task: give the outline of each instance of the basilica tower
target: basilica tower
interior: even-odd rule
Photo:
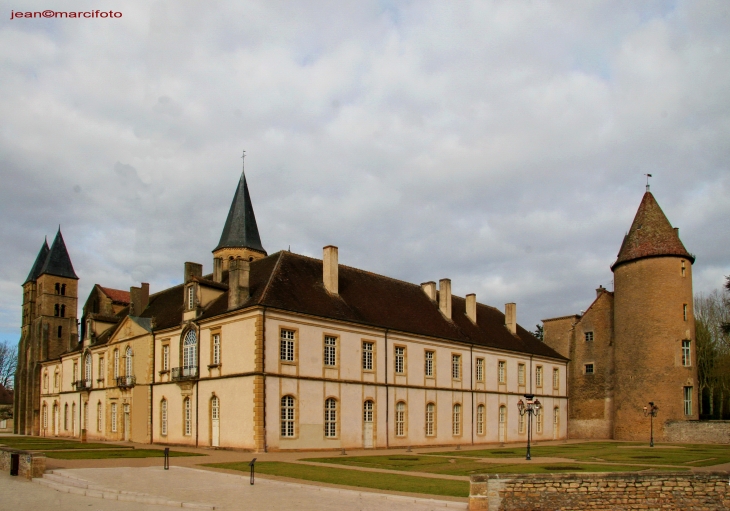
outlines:
[[[624,239],[617,258],[611,268],[614,274],[614,356],[615,378],[613,438],[623,440],[643,440],[647,438],[648,419],[644,417],[643,408],[653,401],[659,408],[654,435],[661,440],[663,436],[662,424],[669,421],[698,419],[697,373],[692,283],[692,265],[695,259],[685,248],[679,237],[677,228],[673,228],[653,196],[647,189],[628,233]]]

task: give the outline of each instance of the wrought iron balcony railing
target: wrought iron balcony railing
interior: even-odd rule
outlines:
[[[77,391],[89,390],[92,388],[92,384],[91,380],[77,380],[72,383],[72,384]]]
[[[172,369],[172,380],[175,381],[195,379],[198,377],[198,366],[187,366],[185,367],[178,367]]]
[[[124,388],[130,388],[135,386],[136,380],[135,376],[118,376],[116,380],[117,387]]]

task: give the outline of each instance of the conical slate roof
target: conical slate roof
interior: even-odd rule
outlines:
[[[67,278],[78,279],[73,267],[59,227],[59,229],[56,236],[44,263],[39,275],[47,274]]]
[[[214,251],[224,248],[247,248],[267,254],[261,243],[260,237],[246,181],[245,174],[242,173],[229,212],[218,246],[214,250]]]
[[[622,263],[648,257],[673,256],[684,257],[694,264],[694,257],[688,252],[679,238],[677,231],[673,228],[652,194],[648,190],[644,196],[628,233],[624,239],[617,258],[611,268],[613,270]]]
[[[43,266],[50,250],[46,239],[43,244],[40,250],[28,276],[23,285],[29,282],[36,280],[40,274]]]

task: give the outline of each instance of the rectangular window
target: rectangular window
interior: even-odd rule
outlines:
[[[535,383],[536,387],[542,387],[543,385],[543,370],[542,366],[537,366],[536,368],[535,379]]]
[[[693,411],[692,402],[693,387],[684,387],[684,411],[685,415],[692,415]]]
[[[452,354],[452,379],[458,380],[461,376],[461,355]]]
[[[370,342],[363,342],[362,345],[363,352],[362,357],[362,366],[363,370],[373,371],[373,359],[374,343]]]
[[[553,389],[558,390],[560,381],[559,380],[559,369],[554,367],[553,372]]]
[[[592,364],[585,364],[584,369],[585,367],[585,375],[594,374],[594,364],[590,363]]]
[[[687,321],[687,304],[683,304],[683,320],[686,321]]]
[[[525,384],[525,364],[518,364],[518,385],[520,386],[524,386]]]
[[[522,434],[525,433],[525,415],[519,415],[518,429],[518,433]]]
[[[404,402],[399,402],[396,404],[395,419],[395,435],[401,437],[405,436],[405,411],[406,407]]]
[[[102,406],[101,402],[97,402],[97,431],[100,432],[102,431]]]
[[[295,332],[292,330],[288,330],[282,329],[281,332],[280,355],[280,361],[294,362],[294,338]]]
[[[112,432],[117,432],[117,404],[112,402],[111,407],[111,428]]]
[[[78,375],[78,363],[75,361],[74,360],[73,367],[73,380],[75,381],[79,380]]]
[[[99,357],[98,364],[98,379],[102,384],[103,387],[105,383],[104,363],[104,359],[103,357]]]
[[[294,400],[293,396],[284,396],[281,400],[281,417],[280,432],[281,436],[290,438],[294,437],[294,419],[295,415]]]
[[[160,414],[161,426],[161,435],[166,437],[168,429],[168,403],[166,399],[163,399],[161,402]]]
[[[477,408],[477,434],[482,436],[485,432],[485,411],[486,407],[482,403]]]
[[[540,434],[543,432],[543,417],[542,410],[538,410],[536,413],[536,421],[537,433]]]
[[[485,362],[483,358],[478,358],[476,361],[476,381],[483,382],[484,380],[484,368]]]
[[[433,374],[434,352],[432,351],[425,351],[425,377],[433,377],[434,373]]]
[[[189,437],[192,433],[192,419],[191,402],[191,398],[185,398],[183,405],[184,411],[184,434]]]
[[[590,342],[594,340],[594,334],[591,330],[590,332],[585,332],[584,337],[585,335],[585,340],[586,342]]]
[[[434,436],[434,425],[435,405],[432,403],[428,403],[426,409],[426,436]]]
[[[395,361],[394,359],[395,367],[395,373],[399,374],[403,374],[405,368],[404,364],[405,352],[405,347],[395,347]]]
[[[684,277],[686,276],[686,269],[685,262],[683,259],[681,262],[681,276]]]
[[[324,341],[324,365],[332,367],[336,366],[336,346],[337,338],[333,336],[325,336]]]
[[[691,350],[690,352],[691,340],[682,340],[682,362],[683,366],[691,366]]]
[[[499,361],[498,364],[498,369],[497,373],[498,377],[498,383],[503,384],[506,382],[506,362],[504,361]]]
[[[57,333],[57,337],[60,338],[62,337],[63,328],[62,326],[58,326]]]
[[[452,418],[452,433],[455,437],[461,435],[461,405],[456,403],[453,407]]]
[[[162,348],[162,370],[165,371],[169,371],[170,367],[170,349],[169,345],[163,345]]]
[[[221,345],[220,334],[213,334],[213,348],[212,365],[219,365],[220,363]]]
[[[326,438],[336,438],[337,434],[337,401],[332,398],[328,398],[325,402],[325,425],[324,423],[325,429],[324,430]]]
[[[194,307],[194,286],[189,286],[187,290],[187,306],[188,310],[192,310]]]

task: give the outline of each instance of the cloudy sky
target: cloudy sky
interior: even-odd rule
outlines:
[[[50,242],[60,224],[79,278],[82,302],[94,283],[125,289],[149,281],[153,292],[181,281],[184,261],[202,262],[208,272],[241,169],[241,151],[247,150],[246,172],[263,243],[269,254],[282,249],[319,257],[325,244],[340,246],[340,262],[416,283],[450,277],[456,294],[475,292],[480,301],[501,308],[506,301],[517,301],[519,322],[531,330],[541,318],[576,313],[589,305],[599,284],[611,288],[611,265],[643,195],[646,173],[653,174],[652,191],[696,260],[694,271],[695,292],[717,289],[730,272],[730,8],[727,0],[674,2],[412,1],[186,1],[62,2],[68,10],[106,9],[123,13],[116,19],[10,19],[12,11],[42,11],[59,2],[0,0],[0,325],[0,340],[17,342],[21,316],[21,286],[46,235]]]

